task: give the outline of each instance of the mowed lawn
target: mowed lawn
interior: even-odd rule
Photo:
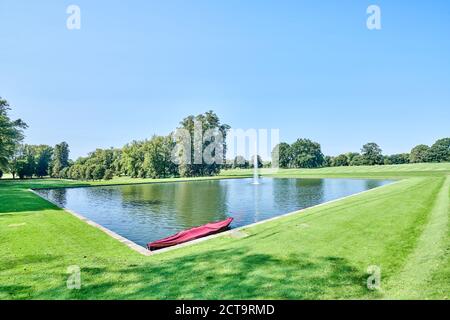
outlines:
[[[198,244],[159,255],[146,257],[133,251],[99,230],[92,227],[29,192],[27,188],[58,187],[83,183],[53,180],[13,181],[0,181],[0,299],[439,299],[450,299],[450,241],[449,232],[450,164],[420,164],[414,165],[347,168],[329,168],[313,170],[283,170],[267,174],[283,177],[319,177],[394,178],[399,180],[390,185],[270,222],[246,229],[247,237],[239,239],[223,236]],[[81,268],[82,286],[80,290],[68,290],[66,284],[68,266],[76,265]],[[381,290],[372,291],[367,288],[368,269],[371,265],[381,268]],[[247,169],[224,172],[224,177],[243,176],[251,174]],[[144,180],[117,179],[107,183],[149,182]]]

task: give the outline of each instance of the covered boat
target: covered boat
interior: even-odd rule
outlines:
[[[148,249],[152,251],[174,246],[211,235],[227,230],[234,219],[232,218],[225,219],[227,220],[207,224],[202,226],[192,228],[188,230],[182,231],[172,236],[147,244]]]

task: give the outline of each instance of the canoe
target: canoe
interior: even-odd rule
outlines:
[[[233,220],[233,218],[228,218],[227,220],[207,224],[202,226],[192,228],[188,230],[182,231],[176,234],[171,236],[148,244],[147,246],[149,250],[153,251],[165,248],[174,246],[194,240],[225,231],[229,227]]]

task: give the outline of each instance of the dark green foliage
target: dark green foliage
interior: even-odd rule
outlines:
[[[242,169],[246,169],[250,167],[250,165],[248,161],[242,156],[236,156],[233,161],[232,168],[234,169],[238,168]]]
[[[21,145],[17,147],[17,148],[15,153],[11,159],[9,166],[10,170],[13,175],[18,174],[23,178],[36,176],[37,177],[43,177],[48,175],[49,167],[51,162],[52,156],[52,147],[45,145]]]
[[[14,161],[14,173],[18,175],[20,179],[24,179],[26,177],[27,171],[27,161],[24,159],[16,159],[18,160]]]
[[[343,154],[340,155],[334,158],[333,166],[339,167],[340,166],[349,166],[350,161],[351,161],[347,155]]]
[[[67,171],[62,170],[62,177],[77,180],[100,180],[104,179],[107,180],[112,179],[115,174],[120,175],[120,172],[114,171],[121,166],[117,165],[121,158],[122,152],[116,149],[98,149],[89,154],[88,157],[80,158],[74,163],[68,167]]]
[[[263,162],[261,156],[257,155],[257,167],[259,168],[263,168]],[[255,166],[255,156],[252,156],[251,160],[249,164],[251,168],[254,168]]]
[[[324,162],[323,166],[326,167],[332,167],[334,166],[335,158],[336,157],[329,156],[325,156],[324,158]]]
[[[121,161],[113,161],[113,165],[111,169],[116,172],[123,172],[123,174],[133,177],[146,178],[161,178],[178,176],[178,167],[172,160],[171,153],[174,146],[174,142],[172,136],[158,136],[154,135],[150,140],[140,141],[134,141],[130,144],[126,145],[122,150]]]
[[[154,178],[161,178],[177,176],[177,169],[175,165],[172,161],[171,154],[173,147],[173,142],[170,136],[166,137],[160,136],[155,135],[149,140],[144,143],[144,159],[142,166],[143,177]]]
[[[308,139],[299,139],[291,145],[290,151],[292,155],[291,166],[293,168],[317,168],[323,166],[324,162],[324,156],[321,150],[320,144],[312,141]]]
[[[98,165],[92,166],[92,170],[91,175],[92,173],[92,179],[95,180],[102,180],[105,175],[106,171],[105,167],[100,164],[96,164]]]
[[[49,176],[49,170],[52,159],[53,153],[53,148],[49,146],[44,145],[40,145],[35,147],[35,156],[34,154],[36,164],[35,175],[39,177]]]
[[[409,163],[410,159],[410,154],[406,153],[402,153],[404,154],[396,154],[384,157],[384,164],[389,165],[401,164],[405,164]]]
[[[24,137],[23,130],[27,128],[27,124],[20,119],[16,120],[11,120],[8,114],[8,112],[10,109],[8,102],[0,97],[0,168],[7,169],[10,161],[20,144]]]
[[[125,145],[122,150],[122,166],[124,174],[129,176],[133,178],[141,177],[144,175],[144,171],[142,165],[145,159],[144,146],[145,141],[134,141],[129,144]]]
[[[114,178],[114,171],[110,169],[107,169],[105,172],[104,176],[103,177],[104,180],[110,180]]]
[[[282,143],[276,146],[273,151],[272,155],[276,161],[278,157],[278,165],[282,168],[316,168],[321,167],[325,164],[326,160],[321,150],[320,144],[312,141],[308,139],[299,139],[291,145],[286,143]]]
[[[450,162],[450,138],[445,138],[437,141],[433,144],[429,150],[427,157],[428,162]]]
[[[380,165],[384,163],[382,152],[381,148],[375,143],[371,142],[364,145],[361,150],[361,155],[363,160],[363,164],[366,165]]]
[[[61,175],[61,171],[65,168],[69,166],[69,152],[70,152],[68,144],[66,142],[62,142],[62,143],[56,145],[53,152],[53,159],[51,165],[51,172],[50,172],[52,177],[62,177]]]
[[[183,147],[177,152],[179,176],[185,177],[210,176],[219,174],[222,165],[226,163],[226,154],[227,148],[226,141],[227,133],[230,128],[229,125],[221,123],[219,117],[212,111],[207,112],[196,116],[191,115],[182,120],[177,135],[177,144],[183,143]],[[214,143],[218,147],[210,152],[210,145]],[[188,136],[178,136],[180,132],[188,133]]]
[[[279,143],[274,149],[272,153],[272,160],[274,160],[276,165],[277,163],[279,168],[288,168],[291,166],[292,162],[292,153],[291,146],[287,143]]]
[[[350,166],[361,166],[366,164],[366,163],[362,155],[358,154],[353,156],[351,161],[350,162]]]
[[[427,162],[428,160],[428,156],[430,148],[429,146],[425,145],[422,144],[415,147],[411,150],[410,157],[410,162],[413,163],[418,163]]]

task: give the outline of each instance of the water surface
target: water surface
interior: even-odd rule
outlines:
[[[336,179],[304,179],[282,178],[263,178],[260,185],[252,185],[253,179],[232,179],[201,181],[115,186],[37,190],[39,194],[98,223],[124,237],[144,246],[149,242],[166,237],[183,230],[215,221],[223,220],[230,216],[234,218],[233,227],[240,227],[277,216],[316,205],[388,184],[390,180]]]

